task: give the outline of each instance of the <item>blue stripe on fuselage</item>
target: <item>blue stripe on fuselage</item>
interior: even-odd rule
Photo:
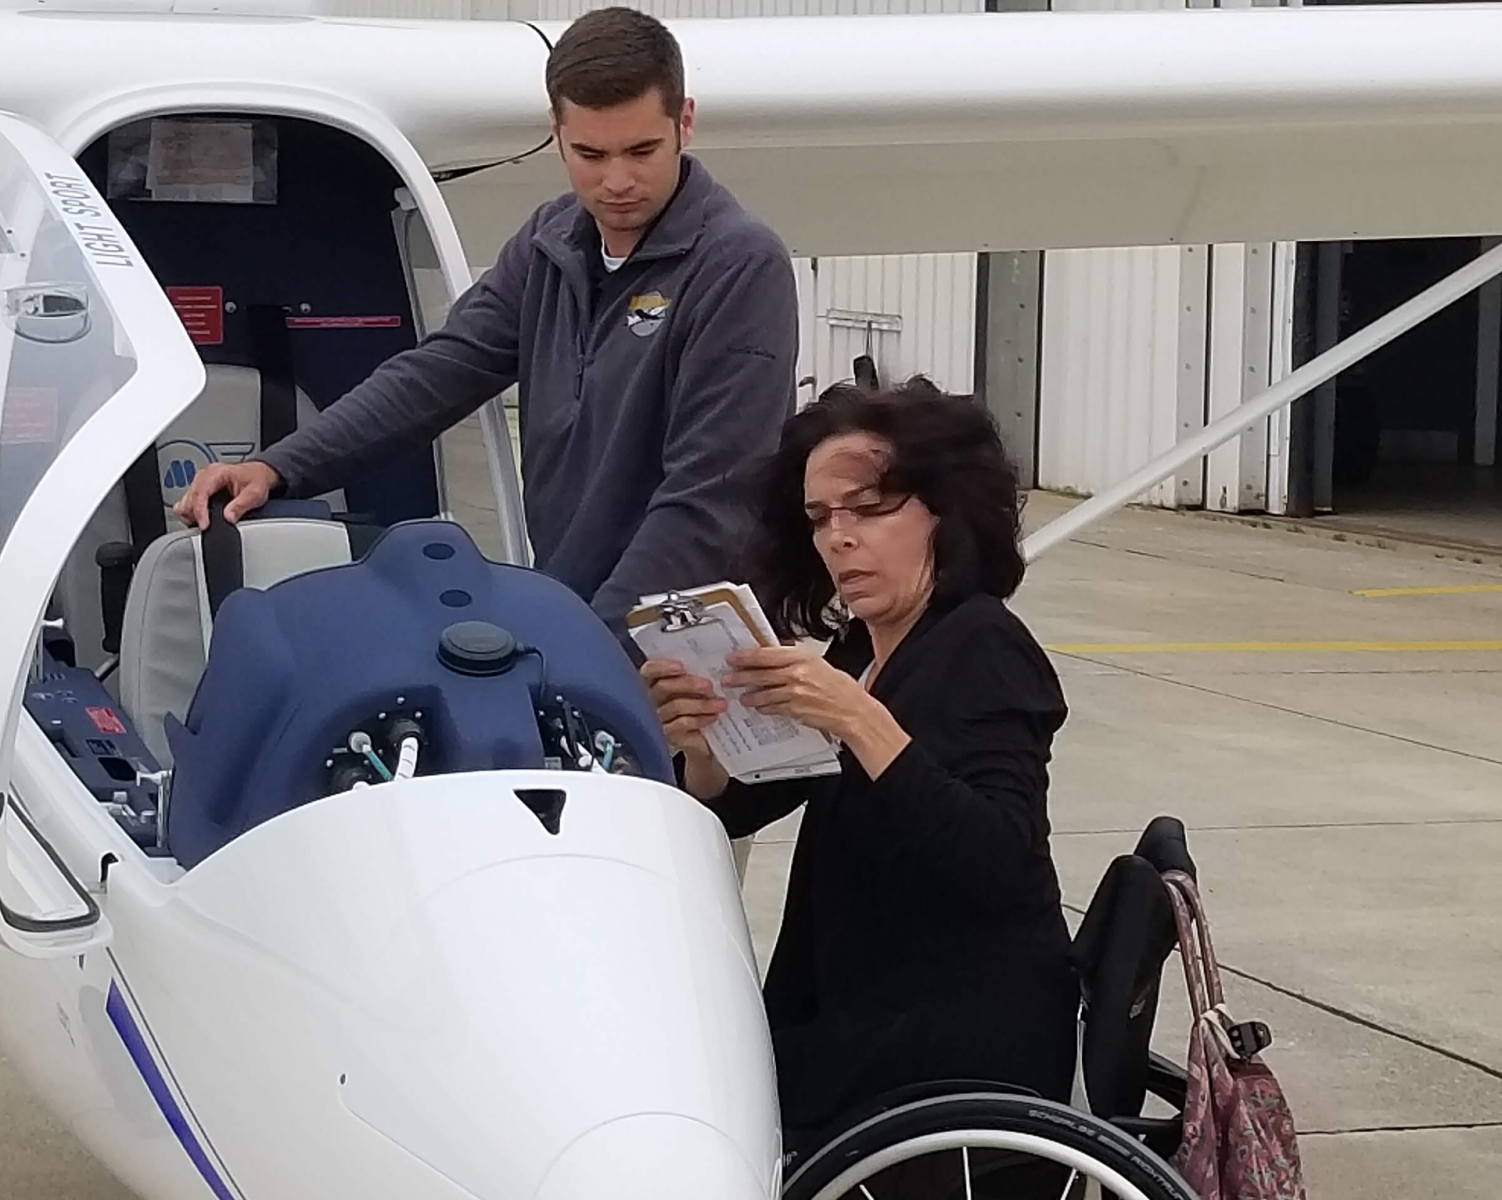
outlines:
[[[166,1082],[146,1043],[141,1031],[116,983],[112,979],[106,1006],[107,1013],[157,1105],[188,1156],[218,1200],[239,1200],[215,1168]]]

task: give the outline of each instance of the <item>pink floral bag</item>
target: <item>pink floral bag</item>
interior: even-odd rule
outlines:
[[[1177,871],[1163,875],[1173,906],[1193,1017],[1187,1068],[1188,1082],[1182,1142],[1171,1163],[1203,1200],[1306,1200],[1293,1117],[1276,1077],[1258,1055],[1271,1044],[1271,1036],[1261,1023],[1235,1024],[1226,1011],[1219,972],[1203,907],[1193,878]]]

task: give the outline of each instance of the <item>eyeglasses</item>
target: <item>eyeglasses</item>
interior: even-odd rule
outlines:
[[[906,506],[912,496],[905,494],[901,494],[852,505],[808,505],[805,512],[813,531],[819,532],[836,527],[835,518],[837,514],[847,514],[851,519],[851,523],[856,524],[894,514]]]

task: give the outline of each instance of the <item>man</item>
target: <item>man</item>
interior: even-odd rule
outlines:
[[[387,363],[308,425],[245,463],[201,470],[175,509],[185,521],[207,526],[209,497],[229,491],[226,516],[233,521],[274,494],[314,495],[340,486],[395,452],[432,439],[517,382],[525,507],[536,564],[576,590],[621,634],[624,614],[645,594],[713,582],[726,576],[748,527],[741,486],[744,465],[775,447],[782,421],[794,410],[797,316],[795,284],[787,248],[683,151],[694,131],[694,102],[685,96],[680,47],[662,23],[627,8],[609,8],[579,18],[561,37],[546,66],[552,127],[573,191],[539,209],[504,247],[497,262],[455,305],[443,328]]]

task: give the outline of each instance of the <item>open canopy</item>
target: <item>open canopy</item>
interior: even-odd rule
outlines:
[[[45,605],[66,557],[96,507],[157,432],[194,399],[203,384],[203,370],[193,347],[139,255],[82,172],[50,139],[22,121],[0,114],[0,582],[0,694],[7,700],[0,744],[0,781],[5,774],[22,685]]]
[[[90,264],[125,264],[130,260],[109,219],[101,220],[96,232],[77,232],[63,216],[69,211],[90,222],[104,218],[89,189],[78,186],[76,173],[66,178],[38,177],[14,145],[0,139],[0,356],[0,545],[5,543],[38,485],[76,431],[137,373],[137,352]]]

